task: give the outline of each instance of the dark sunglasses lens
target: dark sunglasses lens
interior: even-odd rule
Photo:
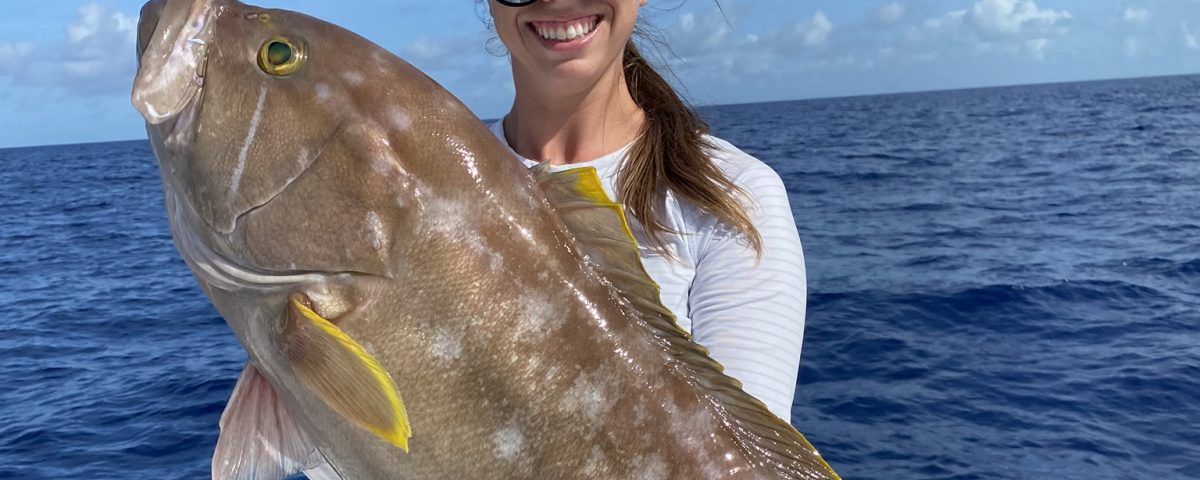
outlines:
[[[495,0],[500,4],[511,7],[519,7],[526,6],[530,5],[537,0]]]

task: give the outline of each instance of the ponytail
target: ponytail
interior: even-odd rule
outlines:
[[[732,181],[711,159],[710,154],[716,147],[704,137],[710,128],[679,96],[666,80],[647,62],[630,39],[623,53],[624,77],[634,101],[644,111],[645,119],[640,136],[633,144],[618,181],[617,189],[618,199],[643,226],[654,249],[667,253],[664,235],[676,232],[668,228],[655,213],[659,210],[668,190],[682,200],[692,204],[743,235],[758,256],[762,254],[762,239],[737,197],[746,198],[746,192]]]

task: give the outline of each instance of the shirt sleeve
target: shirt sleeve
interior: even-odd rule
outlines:
[[[746,392],[763,401],[771,411],[781,418],[790,421],[801,352],[805,322],[806,294],[806,277],[803,253],[785,189],[780,177],[769,167],[754,158],[753,163],[732,179],[748,193],[747,212],[762,238],[762,257],[756,261],[755,253],[743,236],[713,220],[702,229],[696,244],[696,272],[689,293],[689,312],[694,340],[708,349],[712,357],[724,366],[727,374],[741,381]]]

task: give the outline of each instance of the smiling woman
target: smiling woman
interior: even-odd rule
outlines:
[[[755,396],[764,401],[775,415],[789,420],[803,338],[806,282],[801,246],[782,182],[771,168],[724,141],[707,134],[707,126],[640,53],[632,37],[638,29],[638,15],[646,0],[534,0],[522,2],[491,0],[490,9],[496,33],[509,51],[516,93],[510,112],[491,129],[529,166],[546,161],[552,170],[596,167],[608,195],[624,205],[632,215],[631,227],[641,246],[642,262],[660,288],[661,299],[673,312],[679,324]]]

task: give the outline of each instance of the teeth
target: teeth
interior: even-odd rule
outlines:
[[[582,37],[590,33],[594,30],[596,21],[594,17],[588,20],[568,24],[558,23],[557,24],[545,23],[535,24],[535,29],[540,36],[548,40],[569,41],[574,40]]]

